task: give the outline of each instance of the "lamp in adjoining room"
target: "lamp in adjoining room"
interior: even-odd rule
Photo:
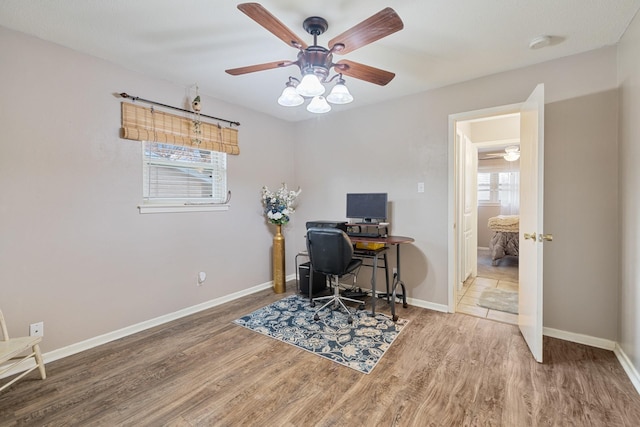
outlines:
[[[516,146],[512,146],[505,148],[506,155],[505,153],[502,157],[507,161],[515,161],[519,159],[520,157],[520,152],[518,147]]]

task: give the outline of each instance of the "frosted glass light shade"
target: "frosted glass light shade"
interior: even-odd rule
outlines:
[[[296,106],[300,105],[304,102],[304,98],[298,94],[293,86],[286,86],[281,95],[278,99],[278,104],[285,106]]]
[[[517,146],[510,146],[505,148],[505,150],[506,154],[502,157],[507,161],[514,161],[518,160],[520,156],[519,147]]]
[[[325,113],[331,111],[331,106],[328,104],[323,96],[315,96],[312,100],[307,107],[307,111],[314,113]]]
[[[325,88],[315,74],[306,74],[296,88],[296,92],[301,96],[310,97],[318,96],[324,94]]]
[[[346,104],[352,102],[354,98],[350,93],[347,87],[342,83],[337,83],[333,88],[330,94],[325,98],[330,102],[334,104]]]

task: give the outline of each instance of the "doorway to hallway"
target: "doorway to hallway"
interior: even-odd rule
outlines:
[[[473,143],[473,138],[465,135],[459,123],[479,121],[499,115],[519,114],[519,140],[521,152],[520,210],[518,221],[518,236],[522,236],[518,251],[519,262],[518,325],[523,337],[536,361],[542,363],[543,333],[543,315],[542,308],[543,286],[543,241],[552,239],[552,234],[545,234],[543,213],[544,187],[544,84],[538,84],[523,103],[449,115],[449,213],[449,282],[449,311],[455,312],[459,295],[467,278],[469,267],[473,276],[477,276],[477,219],[475,210],[470,208],[477,199],[477,148]]]
[[[518,257],[508,256],[500,260],[498,265],[493,265],[489,248],[478,248],[478,276],[467,278],[463,284],[462,289],[458,294],[458,299],[456,307],[457,312],[507,323],[517,325],[518,321],[517,308],[517,294],[519,289],[518,280]]]
[[[518,259],[519,169],[520,113],[508,113],[461,120],[456,123],[457,147],[462,158],[455,180],[459,183],[458,222],[462,238],[457,247],[458,270],[459,278],[454,309],[458,312],[513,324],[518,324]]]

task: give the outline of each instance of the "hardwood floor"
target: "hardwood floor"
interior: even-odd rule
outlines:
[[[532,358],[516,326],[459,314],[446,314],[416,307],[398,308],[399,315],[411,321],[369,376],[230,323],[235,319],[282,297],[267,290],[48,364],[44,382],[31,374],[0,395],[0,425],[71,425],[272,426],[528,426],[551,425],[600,426],[637,426],[640,419],[640,398],[612,352],[545,337],[545,364],[537,364]],[[380,310],[389,313],[387,305],[380,301]],[[288,283],[288,289],[295,289],[295,283]]]

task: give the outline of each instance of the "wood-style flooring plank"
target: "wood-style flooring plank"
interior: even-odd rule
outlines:
[[[367,375],[233,324],[233,320],[285,296],[263,291],[48,364],[46,381],[30,374],[0,395],[0,425],[167,426],[350,426],[373,425],[400,426],[527,426],[550,425],[575,426],[637,426],[640,419],[640,397],[612,352],[544,337],[544,364],[536,364],[516,326],[460,314],[445,314],[415,307],[397,307],[398,315],[410,321],[374,370]],[[389,306],[380,299],[378,308],[388,314]]]

